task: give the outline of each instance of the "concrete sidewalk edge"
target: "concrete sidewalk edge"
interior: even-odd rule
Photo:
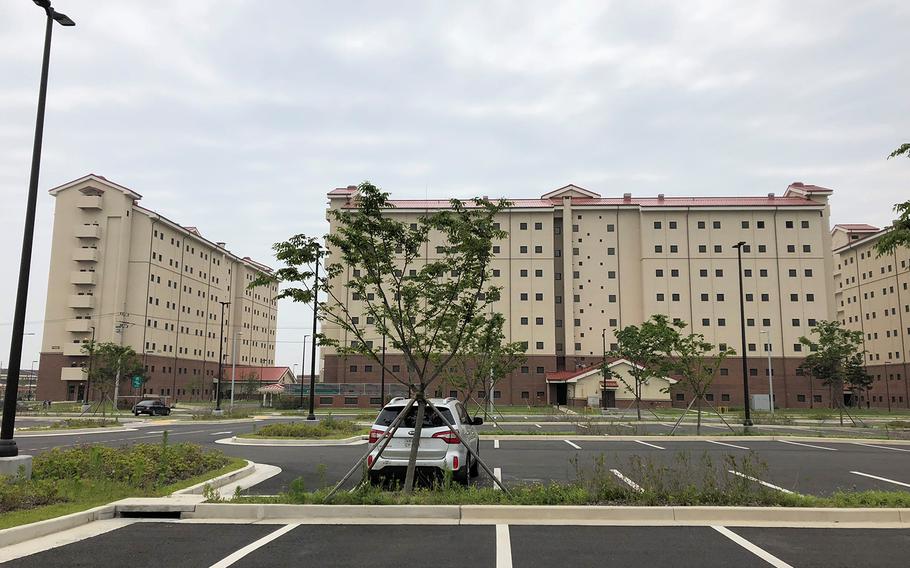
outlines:
[[[257,464],[249,460],[246,460],[246,465],[238,469],[183,489],[174,492],[170,495],[202,495],[205,485],[210,485],[214,490],[250,475],[255,471]]]
[[[113,518],[115,514],[115,508],[114,504],[110,504],[54,518],[0,530],[0,548],[16,544],[33,539],[46,536],[99,520]]]

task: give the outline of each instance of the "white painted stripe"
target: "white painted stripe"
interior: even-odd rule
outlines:
[[[759,479],[742,473],[734,470],[727,470],[732,474],[747,479],[751,481],[756,482],[766,487],[780,491],[787,494],[795,494],[794,492],[789,490],[764,481]]]
[[[622,423],[618,423],[615,425],[622,427],[624,427],[632,429],[636,428],[635,426],[628,424]]]
[[[220,435],[225,435],[230,434],[233,432],[231,431],[222,431],[218,432],[211,433],[209,434],[213,436]]]
[[[726,446],[744,450],[749,450],[749,448],[744,446],[737,445],[729,443],[716,441],[714,440],[704,440],[707,442],[714,444]]]
[[[833,451],[837,451],[836,448],[826,447],[809,444],[784,440],[778,440],[779,442],[794,445],[812,448],[817,449]]]
[[[901,486],[910,488],[910,484],[886,478],[865,473],[857,471],[851,471],[850,473],[874,479],[894,484]]]
[[[657,445],[646,442],[639,440],[633,440],[637,443],[654,448],[661,450],[663,450],[666,448]]]
[[[499,449],[500,447],[500,441],[499,439],[495,439],[494,442],[494,449]]]
[[[164,430],[160,430],[156,431],[148,431],[149,434],[160,434],[164,433]]]
[[[502,478],[502,473],[501,468],[498,467],[494,467],[493,471],[494,475],[495,478],[501,482]],[[493,489],[497,491],[501,490],[499,484],[494,483]]]
[[[567,444],[576,449],[580,450],[581,448],[581,447],[574,443],[568,440],[564,440]]]
[[[299,526],[299,523],[295,523],[286,525],[271,533],[236,551],[210,567],[211,568],[226,568],[232,565],[249,554],[278,538],[290,531]]]
[[[575,425],[579,428],[582,428],[587,429],[588,427],[588,426],[581,424],[580,424]]]
[[[611,469],[610,471],[617,477],[632,488],[635,491],[641,493],[644,491],[639,485],[623,474],[617,469]]]
[[[534,425],[538,428],[540,429],[543,427],[539,424],[535,423]]]
[[[906,452],[910,452],[910,449],[905,448],[901,448],[890,446],[878,445],[859,442],[852,442],[853,444],[858,445],[875,448]]]
[[[712,526],[712,528],[732,541],[760,558],[776,568],[792,568],[794,567],[773,555],[749,541],[723,526]]]
[[[504,524],[496,524],[496,568],[512,568],[512,558],[510,538],[509,526]]]

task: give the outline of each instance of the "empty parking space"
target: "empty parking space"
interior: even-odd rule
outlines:
[[[133,524],[95,537],[13,560],[3,564],[11,568],[73,568],[102,566],[144,568],[189,568],[208,567],[240,548],[275,530],[275,526],[236,524],[191,524],[160,522],[144,522]]]
[[[426,565],[441,568],[462,568],[466,566],[495,567],[495,527],[491,526],[361,525],[300,525],[230,565],[237,568],[264,568],[278,566],[300,566],[326,568],[410,566]]]
[[[871,566],[878,568],[904,568],[910,564],[910,530],[902,529],[834,529],[800,528],[781,529],[775,528],[730,528],[737,534],[791,565],[800,568],[829,568]]]

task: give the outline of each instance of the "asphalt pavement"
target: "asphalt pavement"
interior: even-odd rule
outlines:
[[[304,566],[318,568],[413,566],[453,567],[544,568],[569,564],[574,567],[665,566],[679,568],[766,568],[828,568],[870,566],[882,568],[905,568],[910,557],[910,529],[833,529],[664,526],[551,526],[336,525],[212,524],[175,521],[171,522],[137,522],[86,539],[11,560],[4,565],[13,568],[71,568],[107,566],[190,568],[252,568]]]

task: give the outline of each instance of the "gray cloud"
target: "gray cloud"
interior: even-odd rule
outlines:
[[[536,196],[570,181],[605,194],[729,195],[780,192],[795,179],[834,188],[833,221],[888,223],[891,204],[907,197],[910,163],[883,158],[910,134],[906,40],[910,8],[901,2],[568,2],[410,2],[192,1],[56,0],[56,7],[74,17],[77,28],[55,30],[29,324],[38,333],[43,313],[53,201],[43,190],[92,171],[142,192],[143,204],[224,241],[238,253],[271,262],[270,244],[294,232],[322,233],[326,190],[369,179],[401,197]],[[8,205],[0,210],[0,220],[7,229],[4,266],[17,266],[44,24],[39,9],[24,1],[4,2],[0,32],[0,194]],[[279,341],[299,340],[309,322],[305,308],[281,305]],[[0,324],[12,320],[13,277],[0,281]],[[282,343],[277,359],[289,364],[299,359],[299,344]],[[9,345],[9,325],[0,325],[0,346]],[[38,340],[29,338],[25,361],[39,350]]]

